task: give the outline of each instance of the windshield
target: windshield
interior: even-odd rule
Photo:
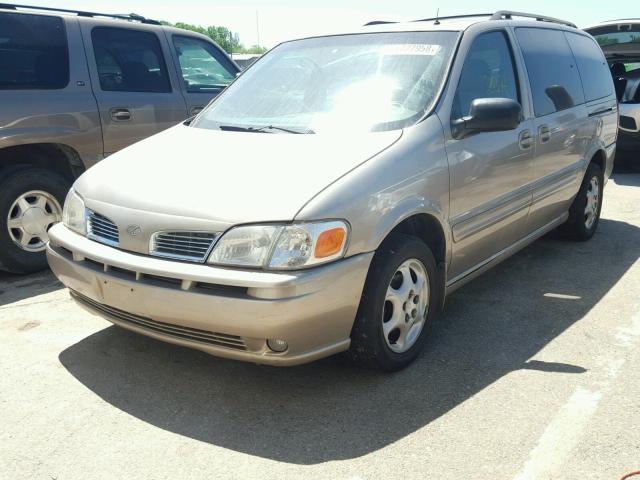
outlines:
[[[192,122],[193,127],[241,131],[258,131],[266,133],[316,133],[350,131],[376,131],[398,129],[416,122],[433,103],[444,79],[444,75],[458,34],[454,32],[401,32],[335,36],[307,39],[285,43],[277,47],[250,68]]]

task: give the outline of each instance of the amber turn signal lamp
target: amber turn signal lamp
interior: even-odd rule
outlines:
[[[346,232],[343,228],[337,227],[325,231],[320,234],[317,240],[315,250],[315,258],[325,258],[336,254],[340,252],[343,246],[346,236]]]

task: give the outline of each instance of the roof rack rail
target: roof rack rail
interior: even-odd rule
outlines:
[[[449,20],[480,17],[489,17],[490,20],[508,20],[517,17],[532,18],[538,21],[545,22],[555,23],[576,28],[578,27],[573,23],[552,17],[534,14],[519,12],[504,10],[493,13],[486,13],[448,16],[441,16],[414,20],[411,22],[424,22],[433,21],[437,24],[442,20]],[[370,26],[375,25],[399,23],[394,21],[375,20],[367,23],[363,26]]]
[[[538,21],[545,22],[556,23],[575,28],[578,27],[573,23],[552,17],[540,15],[514,11],[502,10],[503,11],[498,11],[491,16],[491,20],[509,20],[515,16],[517,17],[532,18]]]
[[[17,10],[22,9],[29,10],[53,12],[74,14],[80,17],[100,17],[111,18],[130,21],[136,21],[142,23],[156,25],[162,25],[159,21],[148,19],[142,16],[133,13],[129,14],[110,14],[84,11],[58,8],[14,4],[0,3],[0,9]]]
[[[378,20],[375,20],[368,22],[363,26],[369,26],[387,24],[392,24],[397,23],[399,22],[391,21]]]
[[[482,13],[478,14],[455,15],[451,16],[439,16],[437,17],[414,20],[411,22],[417,22],[438,21],[443,20],[460,19],[464,18],[485,17],[490,17],[494,14],[490,13]]]

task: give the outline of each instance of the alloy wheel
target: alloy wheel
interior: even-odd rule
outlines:
[[[61,221],[62,215],[62,207],[55,197],[47,192],[39,190],[33,190],[20,195],[13,203],[9,211],[7,219],[7,226],[10,238],[22,250],[30,252],[39,252],[44,250],[49,239],[48,232],[49,227],[55,223]]]
[[[387,345],[394,353],[405,353],[416,343],[425,324],[429,305],[429,297],[430,293],[429,280],[426,268],[420,260],[414,258],[405,261],[397,268],[387,288],[382,318],[382,324],[383,334]]]
[[[587,201],[584,213],[585,213],[585,225],[587,229],[591,229],[597,218],[600,198],[600,188],[598,176],[591,177],[591,179],[587,189],[586,196]]]

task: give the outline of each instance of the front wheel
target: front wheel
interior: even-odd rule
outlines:
[[[62,206],[70,183],[50,170],[26,167],[10,171],[0,182],[0,269],[15,273],[25,274],[44,269],[47,265],[45,253],[49,227],[62,220]]]
[[[426,244],[414,237],[401,234],[391,234],[382,244],[374,256],[365,285],[359,309],[352,333],[351,355],[357,363],[380,370],[389,371],[399,370],[413,361],[422,349],[434,318],[443,293],[443,285],[432,253]]]
[[[596,163],[591,163],[588,167],[579,191],[574,201],[569,210],[569,217],[566,223],[559,229],[567,238],[577,241],[585,241],[590,239],[595,233],[599,222],[602,204],[604,180],[602,169]]]

